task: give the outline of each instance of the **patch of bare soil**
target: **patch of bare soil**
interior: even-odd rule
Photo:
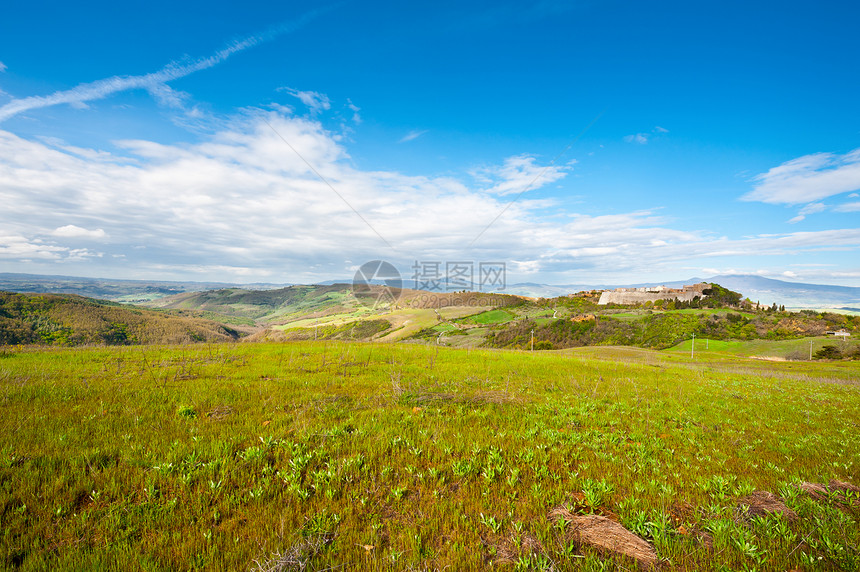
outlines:
[[[850,483],[831,479],[829,482],[828,487],[830,491],[836,491],[844,493],[849,491],[856,494],[860,494],[860,488]]]
[[[860,488],[850,483],[831,479],[828,484],[819,483],[803,482],[798,485],[798,488],[816,501],[823,501],[834,502],[839,506],[844,507],[850,504],[857,504],[860,499]]]
[[[775,513],[780,513],[789,521],[793,521],[797,520],[798,516],[794,511],[786,506],[782,498],[768,491],[756,491],[741,499],[738,504],[738,508],[744,517],[764,516]]]
[[[677,533],[684,536],[697,540],[702,547],[709,551],[713,549],[713,538],[711,534],[696,527],[694,523],[696,520],[696,508],[688,502],[684,501],[675,501],[668,509],[669,515]]]
[[[233,413],[234,413],[234,409],[232,407],[225,405],[221,405],[215,407],[207,413],[207,417],[217,420],[223,419]]]
[[[536,537],[529,532],[525,532],[518,537],[514,533],[507,537],[497,538],[494,540],[481,535],[481,541],[485,548],[491,549],[496,554],[493,556],[488,556],[484,559],[487,563],[500,564],[512,564],[517,562],[521,557],[535,554],[539,555],[544,553],[544,547]]]
[[[646,541],[631,532],[618,523],[602,516],[594,515],[577,515],[562,506],[551,510],[548,517],[555,522],[564,521],[567,525],[573,539],[581,544],[591,546],[606,554],[625,556],[635,560],[640,568],[647,569],[655,568],[658,560],[655,549]]]

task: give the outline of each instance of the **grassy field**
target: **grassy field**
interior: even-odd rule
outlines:
[[[451,321],[474,315],[483,311],[479,308],[464,306],[451,306],[438,309],[424,308],[406,308],[375,310],[368,308],[359,308],[352,312],[334,314],[320,318],[312,318],[295,321],[273,327],[273,329],[287,332],[297,328],[312,328],[318,325],[341,325],[364,319],[383,319],[391,323],[391,330],[377,336],[380,341],[392,342],[404,339],[422,330],[429,328],[436,328],[440,333],[458,329]],[[475,345],[483,341],[482,337]]]
[[[812,355],[826,345],[831,345],[841,348],[851,349],[857,346],[857,341],[844,342],[836,339],[832,336],[816,336],[796,339],[780,340],[716,340],[696,339],[695,346],[695,352],[708,352],[727,353],[732,355],[750,357],[761,357],[785,359],[788,355],[796,355],[798,359],[809,359],[811,349]],[[687,340],[669,349],[671,350],[691,354],[692,346],[692,340]]]
[[[514,319],[516,317],[511,312],[503,309],[493,309],[467,318],[463,320],[464,323],[485,325],[490,324],[499,324],[508,322]]]
[[[856,570],[860,565],[860,509],[851,496],[814,499],[798,490],[797,483],[838,479],[860,485],[860,363],[773,363],[714,352],[694,360],[682,352],[606,347],[540,352],[447,349],[422,344],[298,343],[56,349],[0,348],[0,564],[7,569],[278,570],[476,570],[494,567],[513,570],[632,570],[632,562],[614,559],[575,539],[570,529],[548,520],[550,510],[562,504],[575,513],[608,515],[652,543],[667,570]],[[776,515],[747,518],[737,501],[756,490],[774,491],[800,516],[795,522]]]
[[[399,309],[393,311],[385,317],[392,325],[395,331],[380,338],[380,340],[389,342],[402,340],[420,331],[440,324],[440,319],[448,322],[480,312],[479,308],[467,306],[451,306],[436,310],[432,309]]]

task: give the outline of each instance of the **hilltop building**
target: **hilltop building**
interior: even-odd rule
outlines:
[[[701,299],[706,297],[706,291],[710,290],[711,285],[707,283],[699,283],[691,285],[684,285],[681,289],[662,286],[631,288],[619,288],[602,292],[598,304],[602,305],[611,304],[638,304],[660,300],[676,300],[688,302],[697,297]]]

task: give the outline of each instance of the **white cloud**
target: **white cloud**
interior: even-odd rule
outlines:
[[[101,253],[92,252],[87,249],[73,249],[46,242],[37,238],[30,238],[20,235],[0,235],[0,260],[38,260],[58,262],[78,261],[101,256]]]
[[[347,99],[347,106],[353,113],[352,119],[355,124],[360,124],[362,120],[360,114],[359,115],[360,108],[353,103],[350,99]]]
[[[860,148],[843,155],[827,153],[818,153],[799,157],[772,168],[767,172],[754,177],[755,189],[740,198],[746,201],[758,201],[774,204],[805,204],[843,193],[860,189]]]
[[[7,66],[1,60],[0,62],[0,72],[4,72],[7,70]]]
[[[821,212],[827,209],[827,206],[822,203],[811,203],[806,205],[798,211],[798,215],[789,220],[788,223],[793,224],[801,221],[805,219],[807,215]]]
[[[74,148],[57,141],[29,141],[0,129],[0,228],[4,228],[0,251],[6,268],[15,263],[36,270],[27,260],[50,264],[80,260],[83,275],[96,264],[111,265],[113,275],[142,276],[255,279],[269,274],[274,281],[309,281],[349,276],[348,266],[378,257],[394,261],[406,274],[415,260],[511,261],[511,272],[559,274],[575,272],[579,281],[597,277],[628,278],[637,273],[675,273],[682,262],[741,256],[782,256],[833,250],[853,251],[860,247],[860,229],[839,229],[731,239],[671,228],[671,222],[649,210],[602,215],[588,214],[546,217],[548,202],[525,198],[509,203],[509,196],[563,178],[570,168],[538,164],[535,158],[524,154],[472,171],[473,178],[410,176],[391,171],[362,171],[353,165],[346,148],[314,119],[259,111],[234,118],[197,144],[164,144],[143,140],[114,142],[129,156],[115,161],[98,150]],[[64,246],[70,238],[107,238],[106,254]],[[343,202],[279,136],[285,139],[337,190]],[[507,205],[506,209],[470,250],[466,248]],[[388,248],[375,233],[379,233],[395,248]]]
[[[565,177],[569,167],[565,166],[548,165],[542,166],[535,163],[536,159],[532,156],[525,154],[507,158],[503,165],[474,169],[471,174],[483,185],[490,185],[486,192],[498,195],[507,195],[536,189]]]
[[[834,208],[835,211],[842,212],[860,212],[860,202],[848,202],[850,203],[845,203]]]
[[[284,91],[297,98],[308,108],[311,114],[315,115],[322,111],[331,109],[331,105],[329,97],[325,94],[313,91],[300,91],[296,89],[287,87],[281,87],[277,91]]]
[[[624,137],[624,141],[630,143],[643,144],[647,144],[649,135],[646,133],[636,133],[638,134],[628,135]]]
[[[806,215],[818,213],[823,211],[827,209],[826,205],[822,203],[811,203],[806,205],[800,209],[799,214]]]
[[[184,108],[186,101],[190,100],[190,95],[186,92],[174,90],[165,83],[159,83],[147,87],[147,90],[154,99],[162,106],[171,108],[180,109]]]
[[[296,30],[325,10],[316,10],[306,14],[294,22],[281,24],[273,27],[261,34],[253,35],[233,42],[226,47],[207,57],[188,62],[176,61],[170,63],[158,71],[138,76],[117,76],[82,84],[68,90],[58,91],[46,96],[34,96],[11,100],[0,107],[0,122],[26,111],[61,104],[68,104],[76,106],[86,106],[86,102],[102,99],[119,92],[137,89],[145,89],[160,101],[174,106],[181,98],[180,92],[173,92],[166,84],[171,81],[181,78],[196,72],[211,68],[224,61],[234,54],[272,40],[281,35]]]
[[[56,228],[51,234],[54,236],[66,238],[77,238],[100,239],[106,237],[106,232],[102,229],[89,230],[75,225],[66,225]]]
[[[95,161],[105,161],[122,163],[123,162],[129,162],[129,159],[117,156],[105,151],[85,148],[69,145],[64,140],[54,137],[41,136],[37,138],[50,146],[61,149],[71,154]]]
[[[428,130],[412,130],[398,141],[398,143],[403,143],[415,140],[428,132]]]
[[[640,144],[642,145],[647,144],[653,135],[659,136],[667,133],[670,131],[660,126],[655,126],[650,133],[639,133],[628,135],[623,138],[625,142],[630,143]]]

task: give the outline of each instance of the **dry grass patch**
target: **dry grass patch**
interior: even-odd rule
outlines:
[[[612,556],[623,556],[635,560],[642,569],[653,569],[658,563],[657,553],[651,544],[631,532],[618,523],[606,517],[597,515],[576,515],[563,506],[550,510],[549,517],[551,521],[565,523],[572,538],[580,544],[593,547],[605,554]]]
[[[738,504],[738,508],[741,513],[742,517],[747,518],[758,516],[766,516],[775,513],[780,513],[790,522],[796,521],[799,517],[794,511],[787,507],[782,498],[768,491],[756,491],[741,499]]]

